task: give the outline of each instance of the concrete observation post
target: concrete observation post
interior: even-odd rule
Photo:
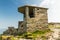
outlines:
[[[18,12],[19,12],[23,14],[24,14],[23,26],[20,26],[20,30],[19,28],[20,32],[24,33],[25,32],[33,32],[37,30],[47,29],[48,25],[48,21],[47,12],[47,8],[40,7],[34,6],[26,5],[18,8]]]

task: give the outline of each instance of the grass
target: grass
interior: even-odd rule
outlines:
[[[40,31],[38,30],[32,33],[28,32],[23,34],[24,35],[13,37],[15,36],[10,36],[11,38],[11,40],[18,40],[20,38],[30,39],[34,39],[38,37],[38,36],[41,37],[46,33],[50,32],[50,30],[42,30]],[[45,38],[47,37],[43,37],[43,39]],[[7,37],[6,35],[5,37]],[[1,40],[1,36],[0,39]]]
[[[47,33],[47,34],[52,31],[48,29],[49,30],[39,30],[41,31],[37,30],[34,32],[33,33],[27,32],[22,35],[20,33],[18,36],[14,37],[15,36],[10,36],[11,38],[11,40],[16,40],[17,39],[18,40],[20,38],[32,39],[34,39],[38,37],[43,37],[41,38],[45,39],[47,38],[43,35]],[[1,36],[0,39],[1,40]]]
[[[38,30],[32,33],[28,32],[23,34],[22,36],[21,34],[22,38],[32,39],[36,39],[34,38],[40,37],[47,33],[51,32],[49,29],[47,30],[42,30],[40,31]]]
[[[18,40],[20,38],[13,36],[8,36],[4,35],[3,34],[2,39],[6,39],[9,38],[11,40]]]

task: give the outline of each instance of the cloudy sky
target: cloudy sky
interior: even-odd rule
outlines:
[[[59,3],[60,5],[60,0],[0,0],[0,33],[1,33],[5,30],[10,26],[14,26],[16,29],[18,26],[18,21],[22,21],[23,19],[23,14],[19,13],[17,9],[18,9],[18,7],[25,5],[31,5],[44,7],[49,8],[48,11],[48,21],[51,22],[60,22],[60,7]]]
[[[41,4],[40,6],[49,8],[48,11],[48,21],[51,22],[55,22],[55,23],[59,22],[60,24],[60,0],[44,0]]]

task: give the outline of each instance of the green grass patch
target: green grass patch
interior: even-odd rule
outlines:
[[[21,34],[22,38],[33,39],[37,37],[38,35],[41,36],[42,36],[46,33],[51,32],[49,29],[47,30],[39,30],[41,31],[37,30],[36,31],[32,33],[28,32],[23,34],[22,36]]]
[[[50,32],[49,28],[48,30],[40,30],[42,31],[36,30],[38,31],[33,32],[33,34],[44,34],[48,32]]]

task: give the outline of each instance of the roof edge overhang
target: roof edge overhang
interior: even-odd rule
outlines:
[[[24,13],[25,9],[25,7],[37,8],[39,8],[43,9],[48,10],[48,8],[40,7],[36,6],[27,5],[19,7],[18,8],[18,12],[23,13]]]

